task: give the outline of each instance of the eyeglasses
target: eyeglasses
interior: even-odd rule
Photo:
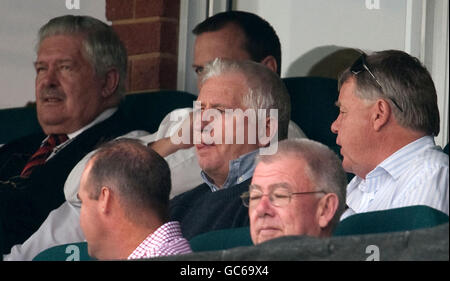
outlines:
[[[269,194],[264,194],[261,190],[257,189],[252,189],[250,185],[250,192],[245,192],[240,196],[245,207],[252,207],[258,205],[263,196],[268,196],[269,199],[272,205],[279,207],[285,206],[289,204],[293,195],[305,195],[309,194],[322,193],[326,194],[326,191],[320,191],[298,192],[291,192],[287,189],[283,187],[275,188]]]
[[[350,68],[350,70],[354,75],[358,75],[362,71],[366,70],[370,75],[376,82],[384,94],[386,94],[381,84],[370,69],[366,61],[367,54],[363,53],[362,53],[360,57],[356,60]],[[401,112],[403,112],[402,108],[397,103],[394,98],[388,97]]]

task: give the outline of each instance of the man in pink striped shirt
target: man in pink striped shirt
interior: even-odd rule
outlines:
[[[170,172],[167,162],[155,152],[135,140],[122,139],[104,145],[91,157],[82,175],[78,196],[82,202],[80,214],[80,224],[87,241],[89,255],[99,260],[134,259],[189,253],[191,250],[188,242],[182,235],[179,223],[175,221],[168,221],[168,214],[169,196],[171,187]]]

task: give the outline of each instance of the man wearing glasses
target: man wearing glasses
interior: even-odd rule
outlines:
[[[435,143],[433,137],[439,134],[439,115],[436,91],[431,76],[419,60],[401,51],[389,50],[375,53],[369,56],[364,54],[348,69],[341,76],[339,82],[340,95],[336,104],[341,112],[330,128],[337,136],[337,143],[341,148],[344,169],[356,175],[347,187],[347,209],[341,219],[356,213],[388,209],[414,205],[426,205],[449,214],[449,159]]]
[[[317,237],[326,237],[331,235],[345,207],[345,189],[347,184],[346,175],[336,154],[323,144],[307,139],[292,139],[279,142],[277,153],[272,155],[261,155],[257,157],[257,164],[248,193],[244,193],[241,197],[245,206],[249,207],[250,232],[253,243],[258,244],[277,237],[291,235],[305,235]]]

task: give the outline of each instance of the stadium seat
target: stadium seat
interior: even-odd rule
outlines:
[[[196,101],[197,96],[186,92],[171,90],[159,90],[161,91],[127,95],[125,99],[121,104],[123,111],[127,117],[131,120],[134,125],[136,130],[144,130],[151,133],[156,132],[161,122],[166,115],[175,109],[180,108],[193,107],[193,101]]]
[[[441,224],[449,222],[449,216],[442,212],[433,208],[421,205],[414,206],[411,206],[399,208],[355,214],[346,218],[339,223],[333,235],[335,236],[354,235],[379,233],[405,231],[432,227]]]
[[[339,111],[335,104],[338,98],[337,81],[334,79],[319,77],[292,77],[283,79],[291,98],[291,120],[295,122],[301,128],[308,138],[322,143],[328,146],[339,154],[339,149],[336,143],[336,135],[331,132],[331,125],[338,116]]]
[[[336,143],[336,135],[331,130],[331,124],[335,121],[339,114],[339,109],[335,104],[338,99],[338,95],[337,80],[329,78],[319,77],[290,77],[282,79],[284,82],[291,98],[291,119],[301,128],[308,138],[322,143],[326,145],[331,149],[342,159],[340,152],[340,148]],[[355,176],[347,172],[347,180],[349,181]]]
[[[171,90],[161,90],[159,91],[127,95],[120,105],[126,117],[130,120],[133,125],[132,129],[137,130],[144,130],[151,133],[155,132],[158,128],[160,123],[167,114],[173,110],[178,108],[193,107],[193,102],[198,98],[194,95],[186,92]],[[0,109],[0,145],[30,134],[41,131],[37,118],[35,106],[26,106],[28,107]]]
[[[252,241],[250,236],[249,227],[242,227],[238,228],[233,228],[213,231],[201,234],[194,237],[189,241],[192,251],[196,252],[209,251],[222,250],[242,246],[248,246],[253,245]]]
[[[86,242],[81,242],[77,243],[73,243],[60,245],[52,247],[43,251],[36,256],[32,261],[85,261],[96,260],[88,255],[87,244]]]
[[[0,144],[5,144],[12,140],[17,139],[36,132],[39,132],[43,129],[41,129],[37,119],[36,110],[35,106],[30,106],[28,107],[23,107],[3,109],[0,110]]]

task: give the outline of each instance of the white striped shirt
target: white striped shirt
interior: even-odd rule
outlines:
[[[353,214],[416,205],[425,205],[439,210],[449,215],[449,158],[447,154],[443,153],[441,148],[435,145],[433,138],[430,136],[425,136],[405,146],[387,158],[368,174],[365,179],[355,176],[347,186],[347,198],[346,202],[349,208],[341,215],[341,220]]]

